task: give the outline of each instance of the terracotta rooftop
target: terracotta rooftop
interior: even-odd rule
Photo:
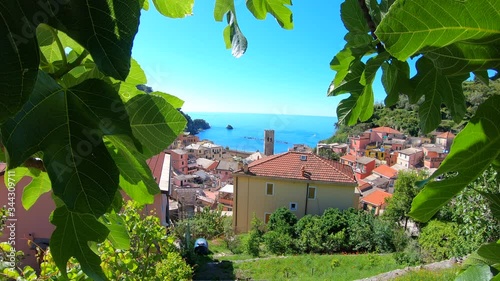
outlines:
[[[376,128],[371,129],[371,131],[384,133],[391,134],[403,134],[397,130],[393,129],[389,127],[378,127]]]
[[[386,165],[380,165],[380,166],[374,169],[373,172],[381,175],[385,177],[390,178],[396,177],[398,171]]]
[[[445,132],[443,133],[442,133],[438,135],[437,134],[437,138],[441,138],[448,139],[455,138],[455,135],[453,133],[449,132]]]
[[[362,181],[360,181],[360,185],[358,187],[361,192],[364,192],[372,188],[372,185],[369,183]]]
[[[340,158],[351,162],[355,162],[356,160],[356,156],[349,154],[347,154],[343,156]]]
[[[326,159],[311,153],[291,152],[284,153],[270,156],[253,162],[248,166],[250,174],[258,176],[283,178],[290,179],[320,181],[343,183],[352,184],[357,184],[352,168],[347,165],[341,164],[338,162]],[[242,174],[242,169],[238,171]]]
[[[391,194],[384,191],[379,190],[375,190],[375,191],[366,196],[361,198],[361,201],[368,203],[369,203],[375,206],[379,206],[385,203],[385,199],[393,196]]]
[[[357,164],[358,163],[365,164],[367,164],[371,162],[377,160],[374,158],[363,156],[356,159]]]

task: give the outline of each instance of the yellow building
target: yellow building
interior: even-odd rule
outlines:
[[[254,215],[258,218],[267,223],[270,216],[276,209],[283,206],[289,208],[299,219],[307,214],[320,215],[328,208],[346,209],[351,207],[358,208],[359,195],[356,191],[357,182],[352,168],[335,161],[328,160],[313,154],[294,152],[287,152],[255,161],[233,174],[234,180],[234,195],[233,224],[237,232],[247,232],[251,226],[251,221]]]
[[[375,158],[382,161],[385,160],[386,156],[386,154],[385,150],[377,149],[368,149],[366,150],[365,151],[365,156],[368,157]]]

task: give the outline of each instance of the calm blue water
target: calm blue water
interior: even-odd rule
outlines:
[[[335,117],[311,116],[264,114],[230,113],[211,113],[189,112],[191,119],[204,119],[211,125],[211,129],[198,133],[199,139],[207,139],[225,147],[227,146],[231,149],[254,152],[258,150],[264,152],[264,130],[269,129],[275,130],[275,153],[280,153],[286,151],[295,144],[305,144],[314,148],[319,141],[330,137],[334,132],[334,125],[337,120]],[[226,127],[229,124],[233,126],[234,130],[227,130]]]

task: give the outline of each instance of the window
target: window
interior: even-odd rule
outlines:
[[[264,216],[265,216],[264,219],[264,223],[268,224],[266,223],[268,223],[270,219],[271,213],[265,213]]]
[[[272,183],[267,183],[266,186],[266,194],[269,195],[273,195],[274,193],[274,184]]]
[[[297,205],[299,205],[295,202],[290,202],[289,207],[290,211],[296,211],[297,209]]]
[[[308,199],[315,199],[316,195],[316,187],[309,187],[308,192]]]

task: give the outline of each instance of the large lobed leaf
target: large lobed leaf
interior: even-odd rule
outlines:
[[[350,32],[361,34],[367,34],[370,30],[362,10],[357,0],[345,0],[341,5],[341,17],[345,27]]]
[[[475,115],[461,132],[457,135],[451,148],[450,153],[443,162],[439,168],[427,181],[450,172],[452,176],[440,181],[434,181],[427,183],[420,193],[416,196],[412,204],[410,215],[418,221],[427,221],[445,204],[454,196],[458,193],[470,182],[477,178],[484,169],[499,158],[500,152],[498,148],[500,145],[500,110],[497,105],[500,104],[500,95],[494,95],[480,105]]]
[[[159,12],[165,16],[173,18],[183,18],[192,14],[194,4],[194,0],[153,0],[154,6]]]
[[[90,240],[98,242],[107,237],[107,230],[103,225],[104,231],[94,227],[98,225],[97,218],[106,213],[115,199],[119,181],[119,171],[102,140],[105,135],[126,135],[133,137],[127,114],[123,111],[116,110],[122,102],[117,92],[103,80],[91,79],[68,89],[64,89],[41,70],[33,94],[18,114],[6,121],[2,128],[2,141],[8,151],[7,158],[9,168],[16,168],[32,155],[40,151],[43,152],[43,160],[52,185],[53,194],[60,200],[52,222],[57,226],[51,240],[51,247],[57,249],[52,253],[59,268],[64,272],[66,260],[71,256],[75,256],[82,265],[86,274],[100,276],[100,260],[88,255],[90,250],[86,242]],[[23,194],[23,200],[27,198],[29,206],[46,188],[27,188]],[[34,128],[29,131],[24,128]],[[94,224],[91,230],[87,228]]]
[[[455,121],[459,124],[466,112],[466,106],[462,88],[462,82],[468,78],[468,75],[452,76],[446,76],[436,69],[431,61],[425,57],[422,57],[418,60],[416,65],[418,72],[411,80],[415,88],[415,92],[409,97],[414,103],[418,101],[422,95],[425,95],[425,101],[419,106],[420,127],[424,133],[428,133],[437,127],[441,120],[441,105],[444,101]]]
[[[217,21],[222,21],[225,14],[228,24],[223,32],[223,36],[226,48],[228,49],[232,49],[232,55],[237,58],[241,57],[246,51],[248,43],[246,38],[241,31],[237,21],[236,12],[234,4],[234,0],[216,0],[214,10],[214,19]]]
[[[247,8],[251,11],[255,18],[262,20],[266,18],[267,13],[270,13],[278,22],[281,27],[287,29],[293,29],[293,19],[291,10],[284,5],[292,5],[292,0],[247,0],[246,2]]]
[[[129,137],[125,135],[117,135],[115,136],[104,136],[104,141],[120,173],[120,178],[119,182],[120,186],[127,194],[131,198],[141,204],[151,204],[154,200],[154,195],[159,193],[159,188],[152,175],[150,169],[146,163],[147,158],[136,150],[133,140]]]
[[[100,257],[93,252],[87,243],[92,241],[100,243],[104,241],[108,235],[109,231],[107,227],[101,223],[91,214],[84,214],[72,212],[65,206],[59,206],[54,212],[52,216],[51,221],[56,227],[51,237],[50,245],[52,254],[54,261],[67,280],[66,271],[66,266],[68,261],[71,257],[75,257],[81,265],[83,271],[93,280],[107,280],[100,265],[101,261]]]
[[[177,102],[177,99],[173,99],[172,96],[158,92],[155,92],[148,95],[137,95],[126,103],[125,108],[130,118],[130,123],[134,135],[140,142],[143,146],[142,154],[147,158],[154,156],[162,151],[172,143],[180,132],[185,128],[187,122],[183,115],[169,102],[172,99]]]
[[[34,37],[34,33],[33,28],[25,14],[33,14],[32,7],[28,10],[17,1],[0,1],[0,66],[2,70],[0,72],[0,124],[7,118],[15,114],[29,97],[36,81],[39,64],[39,58],[38,45]],[[29,6],[35,6],[30,1]]]
[[[0,59],[2,70],[0,77],[0,123],[17,112],[28,99],[36,83],[38,69],[40,62],[39,52],[35,29],[42,23],[46,23],[64,32],[84,46],[92,55],[101,71],[117,79],[124,80],[128,73],[133,40],[138,29],[140,9],[139,1],[112,0],[106,1],[93,1],[77,0],[59,1],[41,0],[39,1],[1,1],[0,7]],[[52,48],[53,44],[42,42],[42,47]]]
[[[398,59],[404,61],[417,53],[433,53],[430,58],[436,60],[436,66],[448,73],[456,74],[465,73],[476,70],[498,69],[500,65],[500,60],[498,56],[500,37],[500,1],[492,0],[459,1],[453,0],[427,1],[408,0],[395,2],[376,30],[376,34],[391,54]]]
[[[48,24],[64,32],[89,51],[100,70],[107,75],[120,80],[125,80],[129,72],[132,44],[138,29],[140,12],[141,8],[139,1],[114,0],[102,1],[70,0],[63,4],[61,4],[50,19]]]

